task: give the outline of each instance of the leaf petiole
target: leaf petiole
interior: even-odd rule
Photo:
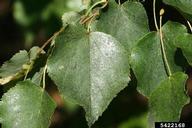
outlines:
[[[157,24],[156,11],[156,0],[153,0],[153,13],[155,26],[157,31],[159,31],[158,25]]]
[[[187,23],[189,27],[191,32],[192,32],[192,25],[191,24],[187,19]]]
[[[86,16],[88,16],[91,12],[94,7],[100,4],[103,4],[103,2],[105,6],[107,2],[108,4],[107,0],[102,0],[100,1],[99,1],[92,5],[88,10],[85,15]]]
[[[47,64],[46,64],[43,71],[43,90],[45,90],[46,82],[46,74],[47,68]]]
[[[159,28],[160,38],[161,48],[162,50],[163,58],[165,65],[168,77],[169,76],[171,76],[172,75],[169,64],[168,65],[168,60],[166,55],[164,43],[163,39],[162,28],[162,17],[164,13],[164,9],[161,9],[160,12],[160,30]]]

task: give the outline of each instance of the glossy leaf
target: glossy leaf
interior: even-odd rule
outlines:
[[[69,99],[74,102],[80,105],[85,109],[86,113],[86,118],[90,127],[102,114],[109,104],[119,91],[126,87],[130,79],[129,76],[129,68],[127,54],[126,50],[122,46],[116,39],[111,36],[101,32],[93,32],[87,33],[82,26],[76,25],[78,26],[71,25],[67,27],[66,31],[56,38],[55,43],[55,47],[53,52],[48,60],[48,71],[49,75],[56,84],[60,92],[64,98]]]
[[[172,75],[161,83],[159,87],[152,93],[149,99],[149,104],[150,102],[149,109],[150,107],[149,120],[151,125],[154,125],[154,122],[178,122],[180,118],[181,111],[184,105],[188,103],[189,102],[189,98],[186,96],[184,88],[185,88],[185,84],[187,79],[187,75],[183,73],[179,72]]]
[[[3,95],[2,100],[0,103],[0,121],[2,124],[2,128],[48,128],[49,124],[50,124],[50,120],[56,106],[56,105],[53,101],[43,89],[38,86],[37,86],[30,81],[25,81],[19,83],[14,87],[9,90],[8,92]]]
[[[96,29],[99,31],[101,31],[111,35],[117,39],[123,46],[125,46],[129,53],[138,40],[143,36],[149,32],[147,16],[144,8],[141,3],[137,2],[126,2],[121,5],[119,5],[114,1],[116,0],[113,0],[109,1],[108,9],[106,12],[102,12],[100,17],[97,23],[96,24]]]

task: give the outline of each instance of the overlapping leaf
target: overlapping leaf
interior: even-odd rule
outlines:
[[[80,14],[76,13],[78,12],[70,11],[72,12],[67,12],[62,15],[63,28],[64,27],[65,27],[69,24],[75,24],[79,19],[80,21],[80,16],[81,18]]]
[[[175,45],[179,48],[181,48],[181,49],[189,64],[192,65],[192,49],[191,51],[192,47],[192,35],[187,33],[183,34],[181,34],[177,39],[177,41]]]
[[[175,22],[168,21],[162,28],[163,34],[162,32],[163,36],[163,40],[164,42],[166,55],[168,59],[168,64],[170,65],[170,69],[172,73],[173,72],[181,71],[181,66],[180,68],[177,64],[176,66],[175,58],[176,60],[175,56],[175,53],[178,47],[176,44],[178,41],[178,37],[179,37],[185,33],[187,33],[187,30],[185,26],[179,23]]]
[[[18,83],[15,87],[14,87],[10,89],[7,93],[5,93],[0,102],[0,121],[2,124],[2,128],[48,128],[49,124],[50,124],[50,120],[56,106],[54,102],[53,101],[43,89],[38,86],[37,86],[30,81],[26,81]]]
[[[181,39],[181,34],[183,38],[183,36],[187,31],[185,27],[178,23],[172,22],[168,22],[163,26],[162,30],[163,42],[165,49],[165,53],[168,64],[173,74],[168,77],[166,72],[165,63],[163,59],[162,51],[160,41],[160,35],[156,32],[152,32],[148,34],[142,39],[141,39],[133,50],[131,56],[131,66],[137,78],[138,84],[138,88],[141,92],[143,94],[149,97],[149,104],[150,102],[149,111],[149,122],[153,128],[152,124],[157,121],[178,121],[182,107],[185,105],[188,99],[184,91],[184,87],[187,77],[184,73],[174,73],[180,71],[180,69],[175,63],[175,52],[178,46],[178,39]],[[181,42],[180,44],[182,48],[187,48]],[[183,42],[187,42],[184,39]],[[188,44],[190,43],[185,43]]]
[[[165,3],[174,7],[180,11],[181,13],[192,21],[192,7],[191,9],[192,5],[192,1],[190,0],[163,0],[164,3],[165,1]]]
[[[129,67],[127,53],[123,46],[119,43],[116,39],[109,35],[101,32],[93,32],[87,33],[82,26],[78,25],[69,25],[66,29],[66,31],[56,38],[55,43],[55,47],[53,52],[48,60],[48,71],[49,75],[56,84],[60,92],[65,98],[70,100],[80,105],[84,108],[86,112],[86,116],[89,126],[93,124],[104,111],[107,107],[111,101],[116,95],[120,91],[127,86],[128,81],[130,80],[129,75]]]
[[[129,117],[131,118],[127,121],[122,123],[119,127],[120,128],[149,128],[147,122],[147,115],[145,112],[144,114],[137,116],[133,117]]]
[[[167,76],[164,65],[161,52],[161,48],[160,41],[158,33],[154,32],[147,34],[144,38],[140,40],[136,46],[132,51],[131,56],[131,67],[132,67],[137,79],[138,83],[138,90],[143,94],[146,96],[150,96],[150,95],[158,86],[161,82],[162,80],[166,79]]]
[[[153,92],[150,97],[149,100],[150,105],[149,106],[150,110],[149,115],[149,119],[151,127],[154,127],[154,122],[178,122],[180,118],[181,111],[183,106],[189,102],[189,98],[186,96],[184,88],[185,88],[185,84],[187,79],[187,75],[183,73],[179,72],[172,75],[168,78],[163,81],[162,82],[156,90],[154,91]]]
[[[125,46],[129,53],[138,40],[147,33],[149,32],[147,16],[144,8],[141,3],[137,2],[126,2],[121,5],[119,5],[114,1],[116,0],[113,0],[109,1],[108,9],[106,12],[102,12],[100,17],[97,23],[96,24],[96,29],[99,31],[101,31],[111,35],[117,39],[123,46]]]
[[[8,61],[4,63],[0,69],[0,84],[5,84],[9,82],[14,79],[20,78],[20,77],[24,76],[27,71],[28,70],[30,69],[34,60],[36,59],[39,48],[40,47],[33,47],[29,52],[28,54],[28,52],[24,50],[19,52],[20,53],[17,53]]]
[[[167,78],[166,70],[163,59],[161,47],[160,42],[160,37],[159,33],[155,32],[153,32],[148,34],[142,39],[141,39],[133,50],[131,54],[131,65],[136,76],[138,81],[138,88],[144,95],[149,96],[154,91],[157,86],[159,86],[162,81]],[[168,63],[172,72],[176,72],[182,70],[175,63],[175,52],[177,47],[176,47],[175,43],[177,42],[176,39],[181,34],[186,32],[186,30],[184,26],[178,23],[173,22],[169,22],[164,25],[162,29],[163,31],[163,39],[165,47],[165,53],[167,57]]]

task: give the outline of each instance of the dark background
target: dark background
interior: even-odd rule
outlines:
[[[15,53],[22,49],[28,49],[35,45],[42,46],[45,41],[55,32],[62,26],[61,20],[61,15],[55,12],[50,11],[46,18],[42,19],[40,14],[55,0],[23,0],[22,3],[24,6],[24,10],[27,16],[28,22],[18,21],[15,17],[15,8],[16,0],[0,0],[0,64],[7,60]],[[147,99],[136,91],[135,83],[131,82],[129,86],[121,92],[118,95],[112,102],[104,113],[102,117],[95,123],[94,128],[115,128],[120,127],[121,124],[138,115],[141,115],[147,111],[148,107],[148,103]],[[51,84],[47,86],[47,89],[50,94],[57,102],[58,106],[53,116],[52,121],[51,128],[87,128],[85,117],[85,113],[83,109],[76,106],[72,107],[68,107],[65,102],[62,102],[59,96],[56,86],[48,79],[47,80]],[[169,20],[175,21],[187,25],[185,20],[179,12],[173,8],[162,3],[161,0],[157,0],[157,5],[156,10],[158,19],[159,10],[164,7],[165,13],[163,20],[163,24],[164,23]],[[149,19],[149,26],[152,31],[156,30],[155,29],[153,17],[152,0],[141,1],[145,8]],[[181,116],[181,121],[188,121],[192,122],[192,107],[191,103],[184,107]],[[190,77],[187,82],[187,87],[189,95],[192,96],[192,90],[191,79]],[[185,66],[187,73],[191,77],[191,71],[192,71],[190,66]],[[64,8],[66,6],[64,0],[60,0],[61,4]],[[178,49],[177,53],[183,58],[181,51]],[[0,86],[1,96],[3,92],[3,87]],[[67,11],[71,9],[63,9],[63,11]],[[132,77],[134,80],[134,76],[132,73]],[[21,15],[21,19],[23,18]]]

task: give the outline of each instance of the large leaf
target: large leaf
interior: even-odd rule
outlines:
[[[136,47],[132,50],[131,59],[131,67],[132,67],[138,81],[138,90],[142,92],[141,93],[147,96],[151,96],[150,95],[157,87],[161,82],[163,80],[167,77],[163,61],[161,52],[161,48],[160,41],[158,33],[154,32],[147,34],[144,38],[139,41]]]
[[[50,120],[56,106],[54,102],[53,101],[43,89],[38,86],[37,86],[30,81],[19,82],[14,88],[11,88],[8,92],[4,94],[0,103],[0,121],[2,124],[2,128],[48,128],[49,124],[50,124]]]
[[[183,34],[182,34],[177,38],[177,42],[175,44],[178,48],[182,48],[181,49],[189,64],[192,66],[192,35],[187,33]]]
[[[5,84],[9,82],[14,79],[17,79],[25,75],[28,70],[30,70],[32,67],[35,60],[38,56],[38,54],[37,54],[40,49],[39,47],[33,47],[29,52],[28,54],[28,52],[24,50],[19,52],[20,53],[17,53],[8,61],[3,64],[0,69],[0,84]]]
[[[138,43],[133,49],[131,55],[131,66],[137,78],[138,82],[138,88],[141,93],[149,97],[150,95],[160,84],[167,77],[166,72],[166,70],[163,58],[162,53],[160,42],[160,37],[159,33],[155,32],[151,32],[142,38]],[[171,71],[173,73],[181,70],[181,68],[175,64],[175,53],[177,48],[176,43],[179,36],[187,31],[185,27],[182,25],[178,23],[172,22],[168,22],[163,26],[162,31],[163,37],[163,41],[165,49],[166,58]]]
[[[192,20],[192,7],[191,9],[192,5],[192,1],[190,0],[163,0],[164,3],[165,1],[165,3],[175,7],[176,8],[183,13],[183,15],[191,18]],[[191,16],[188,15],[189,13],[190,15]]]
[[[185,88],[185,84],[187,79],[187,75],[183,73],[179,72],[172,75],[161,83],[159,87],[152,93],[149,99],[149,104],[150,102],[149,109],[150,107],[149,120],[151,125],[154,125],[154,122],[174,122],[178,122],[180,118],[181,111],[184,105],[188,102],[189,102],[189,98],[186,96],[184,88]]]
[[[138,2],[126,2],[121,5],[119,5],[114,1],[116,0],[113,0],[109,1],[109,7],[107,11],[108,12],[102,12],[100,17],[96,25],[98,31],[101,31],[111,35],[117,39],[124,46],[125,46],[129,53],[133,46],[135,45],[139,38],[140,38],[149,32],[147,17],[144,7]]]
[[[87,33],[82,26],[69,25],[65,32],[56,38],[54,51],[48,60],[48,71],[49,75],[57,85],[59,90],[63,97],[67,98],[80,105],[84,108],[86,112],[86,116],[89,126],[93,124],[104,111],[107,107],[111,101],[116,95],[120,91],[127,86],[128,81],[130,80],[129,75],[129,66],[128,61],[127,54],[122,45],[111,36],[101,32],[93,32]]]

